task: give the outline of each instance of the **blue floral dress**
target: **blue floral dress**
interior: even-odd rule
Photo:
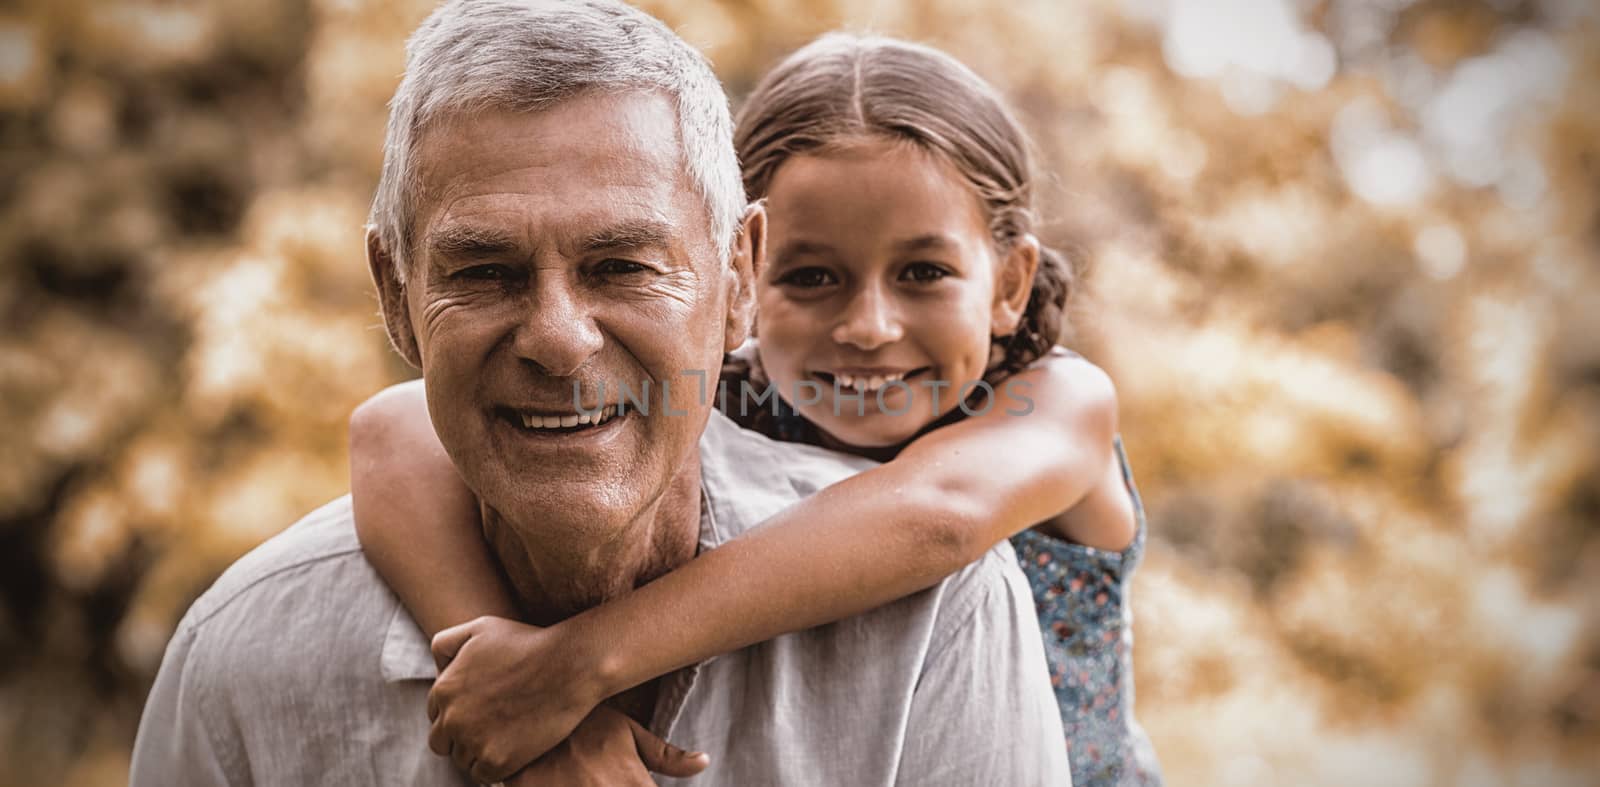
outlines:
[[[1131,610],[1128,591],[1132,574],[1141,559],[1146,537],[1145,515],[1119,437],[1114,448],[1133,502],[1137,526],[1133,542],[1121,552],[1100,550],[1059,539],[1036,530],[1025,530],[1011,540],[1033,593],[1051,677],[1066,736],[1074,787],[1160,786],[1162,780],[1153,747],[1134,717]]]

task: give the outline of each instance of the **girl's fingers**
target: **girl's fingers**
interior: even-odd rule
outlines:
[[[450,757],[452,749],[452,742],[441,724],[435,722],[431,727],[428,741],[430,750],[435,754],[442,757]]]
[[[441,672],[453,660],[462,647],[476,632],[476,620],[445,629],[437,633],[433,638],[430,647],[437,667]]]
[[[512,774],[490,765],[480,758],[479,760],[474,761],[469,773],[472,779],[479,784],[488,785],[497,784]]]

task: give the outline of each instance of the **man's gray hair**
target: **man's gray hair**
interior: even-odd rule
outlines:
[[[434,11],[408,39],[406,71],[390,106],[382,172],[369,219],[403,284],[414,247],[413,228],[419,188],[416,160],[419,139],[432,123],[489,109],[535,111],[584,91],[660,90],[675,101],[678,123],[677,134],[686,172],[707,206],[712,237],[721,260],[726,261],[746,203],[732,141],[732,122],[725,93],[706,59],[658,20],[630,6],[608,0],[450,0]]]

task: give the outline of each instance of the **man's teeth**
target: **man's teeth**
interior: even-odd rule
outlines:
[[[872,392],[882,388],[888,383],[902,381],[907,374],[902,372],[884,376],[875,375],[858,377],[846,374],[838,374],[834,377],[841,388],[853,388],[859,393]]]
[[[609,405],[596,412],[561,415],[520,414],[525,428],[532,429],[548,429],[571,428],[581,425],[600,425],[621,413],[621,405]]]

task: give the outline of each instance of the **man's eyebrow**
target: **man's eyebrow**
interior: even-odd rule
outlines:
[[[427,248],[435,255],[454,258],[479,258],[503,255],[516,251],[517,243],[512,236],[500,230],[468,225],[453,225],[431,231],[427,240]]]
[[[628,248],[667,247],[671,245],[673,234],[672,227],[666,222],[648,218],[640,218],[621,221],[603,228],[585,237],[579,247],[585,253],[607,249]]]

